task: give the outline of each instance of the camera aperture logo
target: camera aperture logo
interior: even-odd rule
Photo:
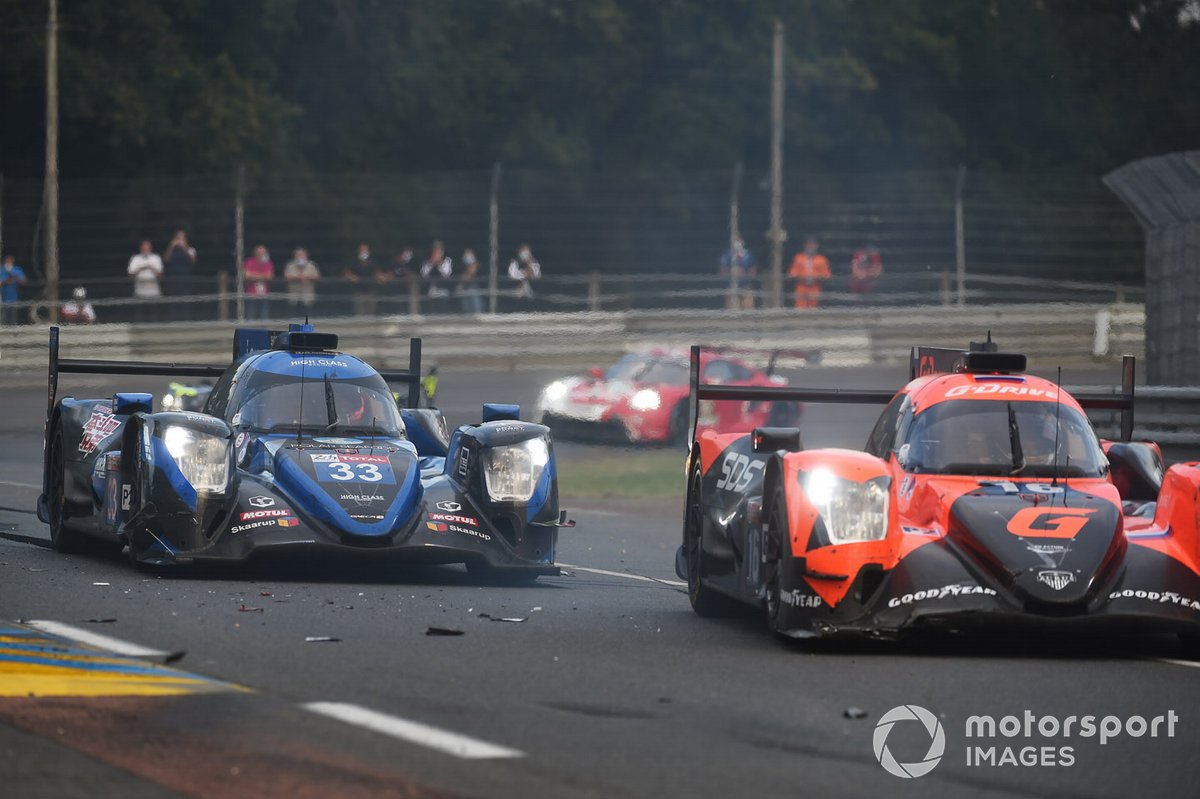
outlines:
[[[944,755],[946,743],[944,730],[938,718],[928,710],[918,705],[901,705],[890,710],[882,716],[876,726],[873,737],[873,745],[875,756],[882,767],[892,775],[903,778],[914,778],[924,776],[936,767]],[[915,721],[923,725],[930,739],[930,745],[923,759],[915,762],[903,763],[897,761],[887,745],[888,738],[896,724],[902,721]],[[903,725],[901,729],[916,729],[914,725]]]
[[[1174,738],[1180,715],[1172,709],[1150,717],[1139,715],[1126,716],[1085,714],[1039,715],[1026,708],[1020,715],[1012,714],[997,718],[990,715],[971,715],[966,719],[963,735],[967,767],[1071,767],[1077,763],[1076,743],[1080,739],[1094,740],[1102,747],[1120,738]],[[890,710],[882,716],[874,730],[873,747],[877,761],[889,773],[902,778],[922,777],[932,771],[946,754],[946,738],[943,726],[932,712],[918,705],[901,705]],[[900,722],[918,722],[900,725],[898,750],[902,754],[919,752],[928,735],[929,743],[925,756],[912,762],[900,762],[888,746],[889,737]]]

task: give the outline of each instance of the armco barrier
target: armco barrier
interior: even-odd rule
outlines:
[[[649,311],[554,313],[464,316],[386,316],[375,318],[339,318],[320,328],[340,334],[342,348],[381,366],[404,366],[407,358],[407,338],[422,336],[427,363],[507,369],[600,363],[632,350],[650,347],[683,348],[697,342],[713,345],[819,351],[825,366],[851,366],[902,362],[914,343],[953,346],[984,338],[988,332],[1007,350],[1027,353],[1033,367],[1073,366],[1114,362],[1123,354],[1142,355],[1143,311],[1136,305],[1023,304],[977,308],[916,307],[909,309],[823,309],[807,311]],[[65,357],[194,362],[219,362],[230,357],[233,322],[179,323],[171,324],[108,324],[63,328],[62,346]],[[32,373],[45,367],[47,330],[44,326],[0,327],[0,375]],[[269,326],[282,327],[286,320],[274,320]]]

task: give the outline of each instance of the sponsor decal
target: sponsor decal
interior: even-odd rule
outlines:
[[[121,484],[121,510],[131,510],[131,486],[127,484]]]
[[[987,384],[963,385],[953,387],[946,391],[945,397],[1001,395],[1044,398],[1053,402],[1057,397],[1057,391],[1031,387],[997,383],[985,383]]]
[[[1037,572],[1037,580],[1056,591],[1060,591],[1064,589],[1075,581],[1075,575],[1069,571],[1049,570]]]
[[[390,462],[388,457],[384,455],[361,455],[339,454],[337,457],[340,462],[349,463],[363,463],[386,464]]]
[[[797,589],[793,589],[789,591],[781,592],[780,599],[782,603],[793,607],[810,608],[815,608],[820,607],[823,603],[821,597],[814,595],[803,593]]]
[[[395,485],[395,479],[391,466],[386,456],[334,456],[334,461],[317,460],[313,455],[313,465],[318,480],[322,482],[353,483],[373,483]],[[370,461],[348,460],[352,458],[375,459]]]
[[[261,527],[274,526],[278,520],[270,519],[265,519],[248,522],[247,524],[236,525],[230,528],[230,533],[234,534]]]
[[[436,503],[436,508],[439,510],[453,513],[462,510],[462,505],[455,501],[440,501]]]
[[[454,522],[456,523],[474,526],[478,525],[478,520],[472,517],[438,513],[428,513],[429,519],[436,521]]]
[[[253,496],[248,499],[248,504],[258,508],[271,507],[275,505],[276,503],[274,498],[267,496]]]
[[[255,519],[280,517],[285,516],[290,516],[292,513],[291,509],[279,508],[273,509],[264,509],[251,511],[247,511],[240,513],[239,520],[244,521]]]
[[[362,444],[362,440],[354,438],[326,437],[313,438],[316,443],[329,445],[337,447],[339,446],[346,447],[355,447]]]
[[[717,489],[734,492],[743,492],[753,480],[765,467],[765,460],[753,460],[744,454],[732,452],[727,452],[721,464],[721,476],[716,485]]]
[[[1050,555],[1062,554],[1066,552],[1068,547],[1064,545],[1027,543],[1027,548],[1031,551],[1039,554]]]
[[[384,501],[384,496],[376,494],[362,494],[344,493],[339,495],[340,499],[344,501],[350,501],[360,505],[365,505],[377,501]]]
[[[1182,606],[1191,610],[1200,611],[1200,601],[1183,596],[1175,592],[1167,591],[1151,591],[1136,589],[1125,589],[1110,593],[1109,597],[1110,601],[1120,599],[1140,599],[1161,604],[1169,604]]]
[[[299,358],[290,360],[290,366],[297,366],[312,367],[316,366],[348,368],[348,362],[340,360],[324,358]]]
[[[299,525],[300,521],[295,518],[282,518],[275,520],[278,525],[282,527],[294,527]]]
[[[111,408],[101,405],[95,407],[91,415],[84,425],[78,451],[85,454],[89,454],[95,451],[97,447],[120,427],[121,421],[111,414]]]
[[[339,454],[356,454],[360,451],[356,448],[337,448],[336,451]]]
[[[464,479],[468,476],[470,457],[470,452],[466,447],[462,447],[460,450],[456,468],[456,472],[459,479]]]
[[[312,463],[333,463],[338,462],[339,458],[336,454],[328,453],[311,453],[309,456]]]
[[[912,475],[906,474],[901,483],[899,490],[899,494],[900,498],[907,500],[911,498],[915,488],[915,480]]]
[[[492,428],[492,430],[498,433],[517,432],[521,431],[525,429],[522,425],[508,424],[498,425]]]
[[[350,518],[359,520],[380,521],[386,518],[382,515],[376,514],[349,514]]]
[[[1012,534],[1024,537],[1073,539],[1085,526],[1089,516],[1095,512],[1097,508],[1037,507],[1026,507],[1017,512],[1008,523],[1007,530]]]
[[[937,529],[903,525],[901,527],[902,533],[910,535],[933,536],[940,535]]]
[[[956,584],[904,594],[903,596],[891,598],[887,607],[894,608],[922,601],[969,595],[983,595],[994,596],[998,594],[994,589],[977,585],[960,585]]]
[[[244,431],[239,433],[235,439],[235,448],[240,450],[243,446],[248,440],[249,436],[247,432]]]
[[[430,531],[441,533],[450,532],[455,532],[466,535],[472,536],[481,540],[486,541],[492,540],[491,534],[486,533],[478,530],[444,522],[429,521],[425,524]]]

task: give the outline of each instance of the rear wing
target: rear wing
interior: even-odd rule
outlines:
[[[184,377],[198,378],[207,377],[218,378],[229,368],[230,364],[211,365],[205,364],[149,362],[59,358],[60,329],[56,326],[51,326],[49,334],[48,396],[47,423],[56,402],[59,374],[123,375]],[[420,379],[422,340],[418,338],[411,338],[409,344],[409,369],[378,371],[384,380],[390,383],[402,383],[408,386],[407,407],[418,407],[420,395]],[[235,341],[243,340],[244,331],[240,329],[235,332]]]
[[[776,401],[886,405],[898,392],[889,390],[812,388],[784,386],[769,387],[708,385],[701,383],[700,354],[702,349],[701,345],[693,345],[690,350],[689,419],[690,442],[695,440],[699,415],[699,402],[703,400],[722,400],[767,402]],[[1070,394],[1083,408],[1093,410],[1115,410],[1121,412],[1121,441],[1132,441],[1133,427],[1135,360],[1133,356],[1125,355],[1122,362],[1122,381],[1119,393],[1108,394],[1098,393]],[[946,354],[939,363],[947,363],[951,352],[956,363],[964,353],[960,350],[939,350]],[[912,348],[913,368],[918,364],[918,350],[929,351],[937,348]],[[923,374],[954,371],[954,368],[932,370]]]

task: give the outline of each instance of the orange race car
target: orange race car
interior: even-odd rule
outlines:
[[[1175,632],[1195,646],[1200,627],[1200,535],[1197,530],[1200,463],[1183,463],[1166,470],[1156,444],[1132,441],[1134,359],[1126,357],[1121,394],[1072,397],[1053,382],[1024,373],[1025,356],[997,352],[990,341],[965,352],[915,347],[911,381],[898,393],[699,385],[696,369],[701,348],[692,350],[691,407],[703,400],[887,403],[863,450],[828,449],[804,451],[796,428],[760,428],[746,434],[699,433],[690,447],[685,521],[675,566],[697,614],[710,615],[727,596],[763,607],[772,630],[793,638],[847,634],[887,637],[924,625],[963,629],[982,624],[1089,626]],[[1099,441],[1084,412],[1085,407],[1121,411],[1122,442]]]

